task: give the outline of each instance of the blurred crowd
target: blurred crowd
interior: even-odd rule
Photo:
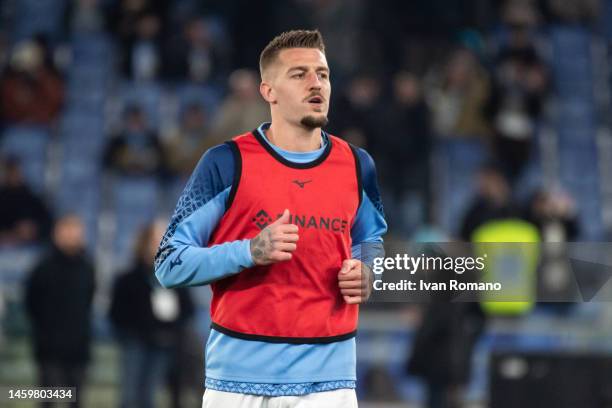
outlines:
[[[334,86],[329,131],[369,150],[376,160],[384,199],[393,233],[407,239],[421,226],[438,222],[432,203],[435,194],[434,157],[436,141],[452,138],[475,140],[487,148],[489,161],[497,166],[512,189],[538,146],[536,135],[546,118],[546,110],[553,88],[545,49],[539,42],[546,23],[593,24],[598,17],[599,1],[573,2],[516,0],[501,2],[478,0],[463,2],[430,1],[404,5],[399,2],[340,1],[247,2],[122,0],[83,0],[66,2],[56,31],[38,32],[27,38],[12,38],[10,30],[3,30],[0,43],[1,124],[5,127],[40,125],[50,130],[49,139],[61,131],[62,113],[72,108],[66,86],[79,55],[70,52],[70,42],[76,36],[100,32],[114,42],[112,83],[134,88],[164,86],[175,89],[185,83],[213,95],[208,107],[201,97],[183,102],[168,115],[161,106],[151,110],[146,100],[107,96],[107,102],[120,112],[105,116],[103,149],[89,159],[98,161],[109,174],[128,179],[154,178],[167,198],[161,212],[167,214],[195,164],[206,149],[269,119],[268,108],[258,94],[257,53],[274,34],[291,27],[318,27],[325,35]],[[17,2],[4,1],[5,28],[18,24],[13,14]],[[53,185],[46,182],[45,189],[36,188],[53,209]],[[2,236],[9,241],[25,235],[3,224]],[[5,153],[6,168],[14,167],[17,159]],[[446,234],[460,237],[459,229]],[[156,103],[165,105],[164,95]]]
[[[165,226],[154,220],[160,215],[167,220],[186,181],[203,153],[209,148],[269,120],[269,109],[259,94],[258,57],[265,44],[281,31],[294,28],[319,28],[325,37],[333,87],[328,131],[370,151],[376,162],[391,239],[412,239],[434,229],[437,237],[469,241],[477,227],[493,219],[521,218],[536,226],[545,242],[581,240],[580,203],[561,183],[538,182],[523,193],[526,174],[534,160],[542,160],[541,133],[553,120],[551,110],[558,98],[546,29],[554,25],[576,27],[595,33],[599,30],[604,0],[482,0],[372,1],[362,0],[218,1],[104,0],[40,1],[1,0],[0,13],[0,249],[50,245],[29,276],[25,298],[34,333],[35,351],[43,384],[78,383],[88,359],[89,322],[95,283],[94,268],[106,270],[101,286],[110,299],[110,318],[122,355],[122,407],[152,406],[153,391],[170,368],[179,364],[179,340],[194,312],[188,293],[160,291],[150,275],[152,255]],[[466,197],[459,206],[440,193],[440,169],[447,165],[439,147],[456,141],[483,151],[464,185],[452,186]],[[47,307],[52,303],[81,319],[66,328]],[[452,205],[453,223],[443,223],[441,212]],[[113,229],[102,225],[105,213],[117,220]],[[31,19],[48,4],[53,13]],[[80,359],[65,362],[65,352]],[[59,337],[60,331],[77,343]]]
[[[203,381],[201,344],[193,329],[194,304],[187,289],[164,289],[156,281],[152,272],[154,255],[165,228],[165,222],[157,221],[143,227],[138,233],[130,266],[114,280],[110,294],[110,304],[107,316],[120,351],[118,379],[120,384],[118,406],[125,408],[150,408],[155,406],[157,390],[166,385],[170,391],[170,403],[174,408],[183,407],[190,390],[199,398]],[[74,407],[83,406],[83,387],[88,380],[87,369],[91,360],[93,315],[93,301],[96,288],[95,269],[92,259],[85,250],[84,224],[73,214],[64,214],[58,219],[53,228],[50,248],[39,259],[24,283],[24,302],[27,315],[30,321],[32,350],[38,373],[38,384],[43,387],[72,387],[76,388]],[[51,407],[53,403],[43,402],[40,406]]]

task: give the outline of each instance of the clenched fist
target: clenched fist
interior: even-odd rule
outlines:
[[[281,217],[273,223],[264,228],[257,236],[250,241],[250,248],[253,261],[257,265],[267,265],[282,261],[290,260],[297,247],[296,243],[299,238],[297,225],[289,224],[290,216],[289,210],[285,209]]]
[[[369,267],[356,259],[345,259],[338,274],[339,287],[344,300],[348,304],[356,304],[364,302],[368,299],[372,291],[372,273]]]

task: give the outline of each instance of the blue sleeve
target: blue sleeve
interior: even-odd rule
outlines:
[[[377,181],[376,169],[373,159],[364,149],[355,149],[355,155],[358,161],[358,168],[360,172],[362,190],[362,199],[354,222],[351,229],[351,235],[353,244],[352,249],[352,257],[361,261],[371,266],[374,258],[384,256],[383,240],[382,237],[387,231],[387,224],[385,220],[383,208]]]
[[[248,239],[229,242],[207,247],[210,237],[226,210],[234,180],[235,168],[235,154],[229,144],[223,144],[209,149],[198,163],[179,200],[167,230],[163,237],[155,259],[155,274],[160,283],[165,287],[172,287],[204,285],[239,272],[246,268],[253,266]]]

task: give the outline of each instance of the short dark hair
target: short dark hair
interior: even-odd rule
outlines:
[[[323,53],[325,53],[325,47],[322,35],[318,30],[293,30],[282,33],[269,42],[260,55],[260,59],[259,63],[260,67],[260,72],[263,74],[264,69],[268,67],[277,57],[280,51],[284,49],[295,48],[313,48],[318,49]]]

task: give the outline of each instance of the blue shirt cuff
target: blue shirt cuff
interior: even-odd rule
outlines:
[[[242,251],[240,251],[241,257],[240,256],[241,262],[240,262],[245,268],[249,268],[255,266],[255,264],[252,258],[252,256],[250,248],[250,239],[246,239],[241,241],[242,243]]]

